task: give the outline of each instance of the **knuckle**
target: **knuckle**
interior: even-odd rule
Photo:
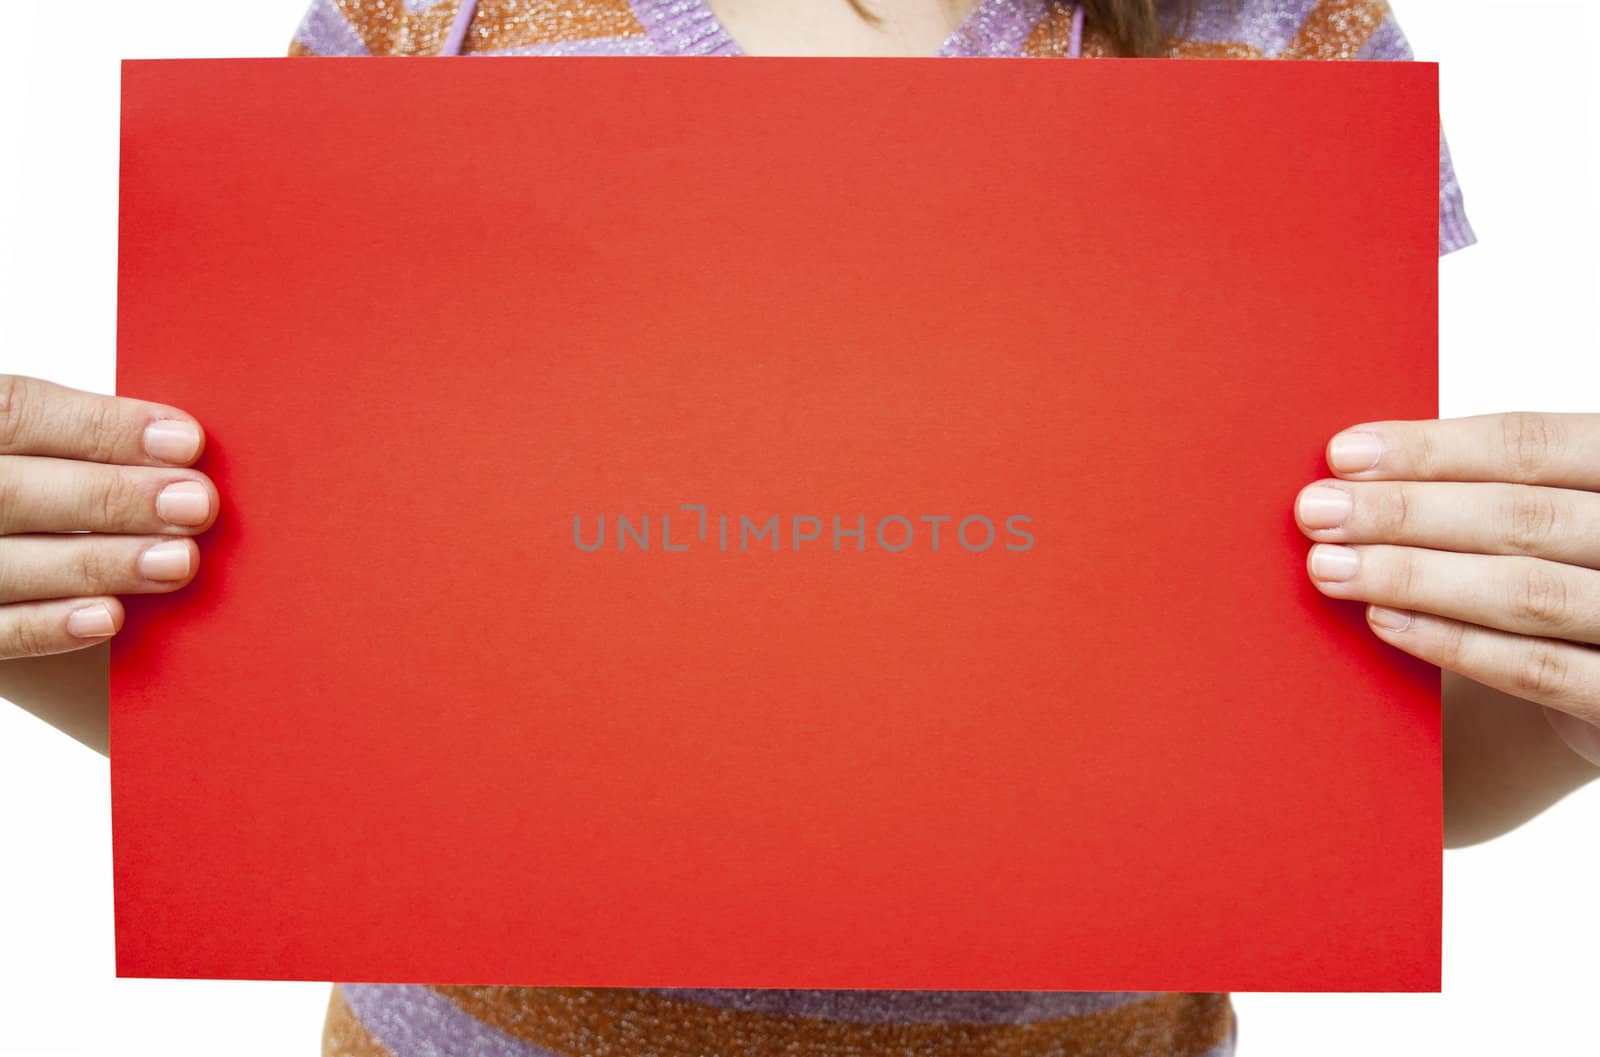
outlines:
[[[1519,554],[1534,555],[1543,551],[1559,535],[1561,518],[1559,509],[1552,496],[1544,491],[1523,488],[1518,490],[1506,507],[1506,519],[1503,536],[1509,547]]]
[[[1439,463],[1440,455],[1436,438],[1432,430],[1425,426],[1415,432],[1415,457],[1418,475],[1426,479],[1430,479],[1439,476]]]
[[[1561,628],[1570,614],[1569,592],[1566,578],[1544,567],[1544,563],[1535,560],[1529,564],[1525,572],[1514,580],[1511,607],[1513,615],[1521,621],[1541,627]]]
[[[1463,623],[1455,621],[1444,621],[1442,625],[1437,647],[1440,667],[1447,669],[1459,671],[1466,658],[1466,644],[1467,626]]]
[[[18,521],[16,515],[21,503],[17,475],[10,470],[10,463],[0,461],[0,534],[7,534]]]
[[[1528,412],[1508,413],[1502,417],[1502,439],[1508,468],[1514,480],[1526,483],[1536,480],[1551,461],[1558,448],[1558,429],[1554,420],[1545,415]]]
[[[82,428],[85,434],[83,438],[85,455],[89,460],[99,462],[113,462],[118,452],[118,439],[122,429],[122,422],[117,403],[114,399],[91,400],[86,408]]]
[[[94,482],[89,489],[87,515],[99,526],[122,528],[130,527],[138,522],[137,511],[143,497],[137,485],[129,474],[118,469],[107,468],[94,475]]]
[[[1569,666],[1562,652],[1552,643],[1539,641],[1522,652],[1512,674],[1513,685],[1521,693],[1547,699],[1561,697],[1568,683],[1569,675]]]
[[[1419,565],[1414,552],[1405,548],[1390,548],[1387,556],[1394,566],[1389,581],[1395,593],[1395,600],[1403,606],[1412,603],[1417,599],[1416,590],[1420,572]]]
[[[75,562],[79,589],[84,593],[97,593],[100,589],[112,585],[121,578],[107,551],[92,541],[80,548]]]
[[[18,417],[22,410],[22,379],[14,374],[0,374],[0,449],[10,450],[19,434],[18,425]]]
[[[17,375],[0,374],[0,451],[11,451],[16,447],[22,434],[22,417],[31,403],[25,397],[26,379]]]
[[[29,615],[18,614],[7,622],[4,633],[0,640],[4,642],[7,655],[16,658],[38,656],[48,652],[46,636],[37,619]]]
[[[1391,491],[1389,503],[1385,504],[1386,512],[1382,529],[1387,538],[1396,539],[1405,539],[1412,524],[1414,512],[1414,497],[1411,486],[1402,483],[1395,486]]]

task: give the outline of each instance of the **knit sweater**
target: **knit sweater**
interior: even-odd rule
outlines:
[[[1226,993],[741,990],[399,985],[346,983],[333,988],[323,1034],[323,1057],[549,1057],[650,1057],[942,1055],[1009,1057],[1225,1057],[1235,1052],[1238,1022]],[[741,55],[742,48],[701,0],[314,0],[291,40],[289,55]],[[1414,55],[1384,0],[1204,0],[1195,19],[1164,47],[1168,57],[1341,60],[1410,60]],[[942,57],[1115,58],[1108,36],[1066,0],[980,0],[935,54]],[[1476,242],[1441,132],[1439,247],[1443,255]]]

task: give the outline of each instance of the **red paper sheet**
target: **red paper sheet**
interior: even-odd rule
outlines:
[[[114,649],[112,726],[118,974],[526,985],[1127,990],[1437,990],[1440,976],[1441,825],[1438,672],[1372,637],[1358,604],[1325,599],[1309,583],[1291,505],[1336,430],[1363,420],[1436,417],[1437,89],[1430,64],[1122,61],[532,58],[124,63],[118,392],[180,405],[203,421],[224,506],[195,584],[173,597],[135,598]]]

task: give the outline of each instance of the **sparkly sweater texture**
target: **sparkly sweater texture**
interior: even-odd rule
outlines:
[[[734,990],[344,984],[333,987],[322,1040],[323,1057],[744,1057],[957,1057],[1232,1057],[1237,1043],[1237,1020],[1227,993]],[[313,0],[289,43],[289,55],[741,55],[741,48],[702,0],[410,0]],[[1386,0],[1201,0],[1197,16],[1165,45],[1168,57],[1339,60],[1410,60],[1413,55]],[[1074,7],[1066,0],[979,0],[935,54],[942,57],[1070,57]],[[1441,132],[1439,253],[1446,254],[1476,242]],[[1082,26],[1078,54],[1087,59],[1116,57],[1112,45],[1090,17]]]

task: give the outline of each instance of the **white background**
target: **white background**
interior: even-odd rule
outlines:
[[[1591,48],[1600,24],[1589,0],[1392,0],[1419,58],[1441,62],[1443,116],[1480,244],[1441,261],[1442,415],[1515,410],[1600,411],[1600,347],[1595,330],[1600,239],[1591,193],[1600,174],[1600,82]],[[0,369],[108,392],[113,388],[118,59],[282,55],[304,0],[75,0],[6,0],[13,27],[0,84]],[[311,1056],[317,1053],[327,984],[115,980],[113,974],[107,761],[0,701],[0,1054]],[[1499,841],[1445,854],[1444,992],[1440,995],[1237,995],[1242,1056],[1600,1054],[1600,1032],[1592,1013],[1600,983],[1592,952],[1600,949],[1600,789],[1591,786]],[[1307,686],[1304,707],[1338,707],[1336,695]]]

